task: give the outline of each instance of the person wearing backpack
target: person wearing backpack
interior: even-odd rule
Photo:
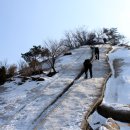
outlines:
[[[90,59],[86,59],[83,64],[84,66],[85,78],[86,80],[88,77],[88,71],[89,69],[90,77],[91,79],[93,77],[92,72],[92,64]]]
[[[97,47],[95,47],[95,59],[98,59],[99,61],[99,48]]]

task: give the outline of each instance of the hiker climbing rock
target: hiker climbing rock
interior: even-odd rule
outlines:
[[[99,61],[99,48],[97,47],[95,47],[95,59],[98,59]]]
[[[106,44],[107,40],[106,38],[103,38],[104,43]]]
[[[90,59],[86,59],[83,64],[84,64],[84,66],[85,78],[86,80],[88,77],[88,69],[89,71],[91,79],[92,77],[92,64]]]

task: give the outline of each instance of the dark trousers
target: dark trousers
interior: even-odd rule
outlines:
[[[91,79],[93,77],[92,72],[92,67],[88,67],[90,68],[85,68],[85,77],[87,80],[88,76],[88,69],[90,74]]]

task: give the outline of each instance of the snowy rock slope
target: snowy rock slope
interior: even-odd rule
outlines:
[[[35,130],[80,130],[81,128],[81,124],[84,118],[85,118],[85,114],[90,111],[91,107],[96,103],[101,96],[102,90],[104,86],[104,81],[109,73],[110,71],[109,66],[106,60],[107,56],[106,55],[107,50],[108,52],[109,46],[106,46],[100,49],[100,60],[95,60],[93,63],[93,78],[91,79],[84,79],[84,75],[83,75],[76,81],[74,83],[70,89],[65,95],[64,99],[61,102],[53,111],[53,112],[48,115],[45,120],[41,120],[41,121],[35,128]]]
[[[72,84],[74,80],[80,72],[83,66],[83,62],[86,58],[90,58],[91,54],[90,48],[84,46],[77,49],[73,50],[71,55],[60,57],[56,65],[56,70],[59,72],[55,76],[51,77],[44,77],[45,81],[37,82],[31,81],[27,81],[23,84],[19,86],[17,85],[20,79],[16,78],[14,82],[6,83],[1,87],[3,91],[0,91],[0,130],[34,130],[32,129],[39,130],[57,130],[62,129],[67,130],[71,129],[71,130],[75,129],[76,130],[80,129],[81,123],[84,117],[86,112],[91,109],[91,106],[97,101],[101,94],[103,83],[106,77],[109,72],[109,67],[106,60],[107,56],[105,55],[109,48],[109,46],[105,46],[100,49],[100,60],[93,61],[93,79],[84,79],[84,75],[79,78],[68,90],[65,94],[63,93],[66,88],[71,84]]]

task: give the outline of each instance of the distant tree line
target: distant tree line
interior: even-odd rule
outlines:
[[[50,69],[50,71],[48,75],[52,76],[53,74],[57,73],[55,66],[56,61],[59,56],[63,55],[69,51],[76,48],[79,48],[80,46],[87,45],[91,47],[92,46],[100,44],[106,44],[117,45],[123,43],[124,43],[125,37],[118,32],[117,29],[118,28],[104,28],[98,31],[87,31],[87,30],[83,28],[79,28],[74,31],[69,31],[65,33],[64,38],[58,41],[54,40],[49,40],[44,42],[44,46],[38,45],[40,46],[33,46],[28,52],[21,54],[21,57],[25,60],[19,62],[19,68],[17,72],[17,66],[15,65],[10,65],[10,67],[5,66],[7,65],[2,65],[2,63],[1,62],[0,69],[0,84],[3,84],[7,79],[12,77],[16,74],[18,74],[24,76],[29,76],[37,74],[40,74],[44,72],[43,68],[43,64],[46,63],[47,63]]]

